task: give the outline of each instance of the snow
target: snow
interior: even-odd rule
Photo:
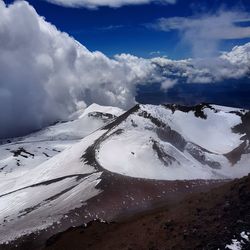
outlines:
[[[19,172],[14,172],[4,177],[0,177],[0,188],[1,192],[0,197],[0,243],[14,238],[29,232],[46,227],[54,222],[59,220],[64,214],[75,208],[83,205],[82,202],[85,201],[101,192],[102,191],[95,188],[100,180],[101,172],[97,172],[94,168],[85,164],[81,159],[83,153],[96,139],[105,132],[101,130],[88,136],[80,142],[75,144],[49,160],[27,171]],[[56,199],[51,199],[60,193]],[[30,208],[31,212],[26,213]],[[61,194],[62,191],[66,193]]]
[[[103,191],[96,187],[101,180],[102,171],[108,171],[131,177],[165,180],[185,180],[235,178],[243,176],[250,172],[250,159],[249,154],[244,154],[239,162],[233,166],[223,154],[237,147],[241,142],[241,135],[232,132],[232,127],[242,122],[236,114],[230,113],[233,109],[216,106],[217,112],[205,107],[204,111],[207,115],[207,119],[198,118],[191,112],[185,113],[177,110],[173,115],[172,111],[162,106],[140,105],[139,111],[129,115],[126,119],[109,130],[105,129],[104,125],[110,120],[106,120],[101,117],[89,115],[94,112],[108,113],[117,116],[124,112],[120,109],[109,107],[102,107],[95,104],[72,115],[72,120],[52,126],[22,138],[13,138],[11,143],[3,143],[0,147],[0,243],[14,239],[19,236],[43,229],[65,217],[69,211],[84,205],[91,198]],[[139,115],[141,111],[145,111],[165,124],[185,139],[185,147],[181,149],[173,143],[160,138],[157,132],[160,128],[149,119]],[[87,149],[95,143],[98,139],[102,139],[96,149],[96,158],[103,170],[98,169],[87,164],[82,157]],[[192,155],[192,150],[200,150],[201,156],[205,163],[200,161]],[[210,161],[220,164],[220,168],[213,168],[209,166]],[[241,239],[248,242],[248,233],[241,233]],[[236,242],[231,243],[237,246]]]
[[[243,231],[240,235],[241,239],[242,240],[232,239],[232,243],[227,245],[226,245],[225,249],[236,250],[241,250],[243,246],[247,244],[248,242],[249,244],[249,237],[250,233],[248,232]]]
[[[225,112],[232,112],[230,111],[237,112],[242,112],[243,114],[247,112],[247,110],[238,108],[230,107],[226,106],[216,105],[212,104],[214,105],[211,105],[214,109],[219,110]]]
[[[1,203],[0,210],[0,224],[1,222],[0,231],[0,243],[12,240],[23,235],[43,229],[63,218],[64,214],[75,208],[82,206],[86,201],[94,196],[98,195],[101,191],[95,188],[95,187],[99,182],[100,173],[95,173],[86,178],[78,183],[75,178],[66,179],[57,183],[53,183],[48,186],[28,188],[0,198]],[[60,191],[71,189],[62,195],[55,199],[49,199],[56,196]]]
[[[232,128],[241,122],[241,117],[230,111],[240,111],[239,109],[217,106],[213,106],[217,112],[209,108],[203,109],[208,119],[203,119],[195,116],[193,110],[187,113],[176,110],[173,115],[172,111],[162,106],[146,105],[140,105],[140,110],[138,112],[145,111],[153,117],[158,119],[178,133],[188,142],[183,152],[178,149],[173,145],[160,139],[156,133],[157,127],[152,121],[136,114],[132,114],[123,122],[108,133],[97,152],[97,159],[102,167],[112,172],[128,176],[142,178],[168,180],[214,179],[221,179],[238,178],[247,175],[250,171],[249,166],[250,162],[250,158],[248,154],[243,155],[240,160],[234,167],[224,155],[237,147],[242,143],[240,134],[233,133]],[[213,168],[206,164],[200,162],[189,153],[188,149],[195,147],[196,144],[203,148],[203,157],[208,162],[217,162],[221,166],[217,168]],[[154,141],[168,156],[177,160],[167,165],[159,157],[153,147]],[[111,134],[117,130],[124,131],[120,134],[116,135]]]
[[[41,164],[30,169],[25,169],[14,171],[8,174],[9,175],[0,176],[0,185],[1,195],[9,192],[45,181],[71,175],[83,174],[87,174],[91,173],[96,170],[91,167],[86,165],[82,168],[83,162],[82,164],[81,159],[82,155],[87,148],[89,146],[100,136],[105,132],[102,130],[90,135],[80,142],[73,145],[68,148],[61,153],[55,156]]]
[[[85,109],[83,114],[80,117],[80,118],[90,113],[94,112],[98,112],[111,114],[116,116],[120,116],[120,115],[125,112],[121,109],[117,107],[107,106],[102,106],[94,103],[94,104],[91,105]]]
[[[97,160],[98,160],[101,166],[110,171],[129,176],[153,179],[164,179],[168,180],[185,179],[207,179],[214,178],[213,173],[209,172],[206,168],[200,165],[196,165],[195,162],[188,158],[169,144],[165,142],[166,151],[172,156],[174,155],[180,161],[180,165],[175,161],[170,167],[166,167],[159,159],[153,149],[150,140],[154,135],[153,134],[137,131],[129,131],[115,138],[109,139],[102,144],[98,154]]]
[[[241,250],[242,248],[241,244],[238,240],[234,239],[233,239],[231,244],[230,245],[226,245],[226,249],[235,250]]]
[[[249,242],[250,241],[249,238],[250,233],[246,233],[244,230],[243,232],[240,233],[242,234],[240,234],[242,238]]]
[[[194,112],[189,112],[187,113],[176,110],[172,115],[172,111],[160,106],[156,108],[152,105],[142,105],[142,110],[146,111],[161,120],[165,123],[170,125],[170,127],[180,133],[187,141],[191,141],[196,144],[212,152],[222,154],[228,153],[243,142],[239,139],[242,137],[238,134],[232,133],[232,128],[241,122],[241,118],[235,114],[229,113],[224,110],[218,109],[218,112],[216,113],[212,110],[208,108],[204,108],[204,112],[207,116],[207,119],[203,119],[195,116]],[[234,111],[238,109],[233,109]]]
[[[76,143],[99,128],[105,125],[108,121],[103,120],[100,118],[89,116],[90,113],[97,112],[106,113],[114,115],[120,114],[124,111],[118,108],[106,107],[94,104],[83,110],[81,110],[74,114],[74,120],[57,124],[49,127],[37,132],[21,138],[11,139],[11,143],[0,144],[0,179],[10,174],[10,175],[24,172],[28,171],[33,168],[52,158],[72,145]],[[15,157],[13,152],[16,151],[21,148],[33,155],[23,153],[20,155]]]
[[[79,113],[75,116],[75,120],[57,124],[22,138],[12,139],[12,143],[4,144],[0,146],[0,169],[3,168],[0,172],[0,243],[12,240],[19,236],[43,229],[54,223],[59,221],[71,210],[84,205],[87,200],[103,191],[95,187],[100,181],[102,172],[98,172],[95,168],[84,163],[82,157],[85,151],[94,141],[105,133],[105,130],[96,130],[108,122],[87,115],[98,107],[98,113],[104,111],[117,114],[122,111],[119,109],[103,108],[100,106],[94,105],[84,111]],[[21,147],[26,150],[18,156],[14,156],[12,151]],[[19,159],[19,165],[16,164]]]

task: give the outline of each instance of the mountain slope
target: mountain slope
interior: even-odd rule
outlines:
[[[13,139],[12,142],[1,146],[3,157],[0,162],[2,170],[0,174],[0,245],[9,241],[18,245],[23,243],[27,237],[31,237],[30,242],[41,244],[49,237],[72,226],[78,226],[98,218],[111,221],[122,216],[126,216],[160,206],[165,202],[171,204],[181,200],[189,194],[208,190],[212,187],[218,186],[232,178],[242,177],[250,172],[249,163],[250,159],[249,154],[249,111],[212,105],[203,104],[193,107],[187,107],[175,105],[164,105],[160,106],[146,105],[137,105],[130,110],[124,113],[120,110],[110,107],[106,108],[94,105],[86,110],[81,114],[75,114],[72,121],[57,124],[49,128],[21,139]],[[43,154],[43,158],[36,157],[47,150],[53,151],[60,144],[62,152],[50,157]],[[8,168],[4,166],[6,160],[10,162]],[[40,146],[41,150],[37,151]]]
[[[68,121],[63,122],[59,122],[42,130],[20,138],[12,138],[0,141],[0,179],[2,175],[6,176],[19,169],[23,171],[35,167],[53,157],[70,146],[74,144],[104,125],[123,113],[122,109],[111,107],[104,107],[94,104],[83,110],[81,110],[71,116]]]
[[[249,153],[249,112],[243,110],[204,104],[194,107],[185,107],[174,105],[157,106],[149,105],[139,105],[135,107],[106,127],[108,130],[96,143],[94,149],[94,156],[98,164],[109,171],[129,176],[143,178],[173,180],[180,179],[214,179],[242,177],[248,173],[250,160]]]
[[[92,105],[81,114],[77,114],[73,121],[58,124],[22,138],[12,139],[12,142],[5,143],[1,146],[0,163],[0,243],[11,240],[21,236],[47,227],[58,221],[69,211],[74,208],[82,206],[85,201],[102,192],[94,187],[99,183],[101,172],[97,172],[93,167],[84,165],[81,159],[82,152],[97,138],[104,132],[98,131],[94,134],[90,135],[83,141],[80,140],[109,121],[112,121],[119,114],[123,112],[119,109]]]
[[[106,249],[121,249],[146,250],[150,249],[167,250],[172,249],[185,250],[189,249],[192,250],[197,249],[212,250],[217,249],[246,250],[250,248],[250,176],[229,183],[205,193],[191,195],[186,199],[174,206],[169,207],[166,202],[165,206],[159,210],[154,211],[116,223],[102,223],[99,221],[89,223],[87,227],[72,228],[50,239],[47,243],[46,249],[87,249],[91,250]]]

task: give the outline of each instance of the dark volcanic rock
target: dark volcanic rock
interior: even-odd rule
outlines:
[[[215,110],[211,105],[204,103],[202,103],[195,106],[185,106],[177,104],[165,104],[164,106],[172,111],[173,113],[178,110],[187,113],[193,111],[195,116],[199,118],[206,119],[207,117],[203,110],[206,108],[208,108],[212,110],[214,110],[214,112],[217,112],[216,108]]]
[[[151,211],[151,213],[131,218],[123,222],[112,224],[104,224],[96,221],[85,229],[79,228],[69,230],[63,234],[59,238],[49,242],[47,249],[87,249],[91,250],[108,249],[133,249],[138,250],[159,249],[203,249],[207,250],[214,249],[225,249],[226,244],[231,244],[233,238],[238,238],[240,241],[240,232],[250,232],[250,174],[249,176],[214,189],[207,193],[195,194],[183,201],[172,207],[166,207],[157,211]],[[242,245],[242,249],[250,249],[250,242],[245,241]]]

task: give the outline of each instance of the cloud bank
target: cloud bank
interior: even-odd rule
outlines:
[[[77,109],[79,105],[83,107],[94,102],[104,105],[112,105],[127,108],[134,104],[136,83],[145,82],[153,76],[155,66],[146,60],[135,57],[123,55],[118,56],[113,61],[100,52],[91,52],[66,34],[59,31],[52,25],[39,16],[34,9],[27,2],[19,1],[7,6],[0,0],[0,14],[1,18],[0,27],[0,105],[1,109],[0,116],[0,138],[19,135],[45,126],[57,120],[66,119],[68,115]]]
[[[232,51],[222,53],[222,55],[218,57],[208,58],[195,59],[177,60],[172,60],[165,58],[160,57],[151,59],[152,63],[156,64],[159,75],[161,75],[162,79],[166,79],[167,81],[162,80],[162,85],[161,86],[163,90],[166,90],[179,82],[188,83],[205,83],[203,84],[211,83],[215,84],[229,79],[233,79],[250,78],[250,43],[246,43],[245,45],[241,46],[237,46],[232,49]]]
[[[175,4],[177,0],[45,0],[47,1],[54,4],[67,7],[73,7],[77,8],[82,7],[93,9],[95,9],[99,7],[103,7],[105,6],[109,7],[116,8],[128,5],[132,5],[147,4],[152,3],[171,4]]]
[[[154,82],[160,83],[164,91],[172,87],[181,80],[187,83],[210,83],[229,78],[239,78],[249,76],[250,54],[250,43],[243,46],[236,47],[230,52],[213,59],[197,60],[192,59],[176,61],[161,57],[150,59],[145,59],[126,54],[117,55],[112,60],[100,52],[92,52],[65,33],[61,32],[37,14],[33,7],[23,1],[18,1],[11,5],[7,6],[0,0],[0,134],[0,138],[19,136],[44,127],[56,121],[67,119],[71,113],[92,103],[103,105],[117,106],[126,109],[135,104],[136,88],[139,84],[146,84]]]
[[[181,37],[182,42],[190,46],[195,57],[208,57],[215,56],[218,51],[219,43],[222,39],[223,40],[250,38],[250,26],[246,27],[242,27],[239,25],[243,22],[250,21],[250,16],[248,13],[241,11],[229,11],[221,10],[216,13],[199,15],[191,17],[179,17],[163,18],[159,19],[156,23],[152,25],[154,28],[162,30],[167,32],[173,30],[178,30]]]

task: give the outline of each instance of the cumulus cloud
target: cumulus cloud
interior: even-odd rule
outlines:
[[[230,79],[250,78],[250,43],[246,43],[245,45],[241,46],[237,46],[233,48],[231,52],[224,52],[221,56],[217,57],[209,58],[194,59],[178,60],[172,60],[165,58],[160,57],[151,59],[152,63],[155,63],[160,74],[163,79],[176,79],[183,82],[188,83],[214,83],[219,82]]]
[[[152,3],[171,4],[175,4],[177,0],[45,0],[48,1],[48,2],[67,7],[75,7],[77,8],[82,7],[94,9],[100,7],[106,6],[114,8],[116,8],[127,5],[132,5],[147,4]]]
[[[19,1],[7,6],[0,0],[0,14],[1,18],[0,27],[0,105],[1,109],[0,116],[0,137],[16,136],[44,126],[57,120],[66,119],[70,113],[76,110],[80,104],[85,106],[95,102],[104,105],[112,105],[127,108],[135,103],[136,83],[149,81],[153,74],[155,66],[149,61],[135,57],[123,55],[119,56],[115,59],[110,59],[100,52],[91,52],[65,33],[58,31],[56,27],[45,21],[27,2]]]
[[[229,11],[221,10],[216,13],[208,14],[203,14],[190,17],[179,17],[163,18],[159,19],[156,23],[152,25],[154,28],[162,30],[167,32],[173,30],[179,30],[182,42],[191,46],[194,57],[208,57],[215,56],[218,51],[219,42],[222,40],[249,38],[250,36],[250,26],[246,27],[242,27],[239,25],[243,22],[250,21],[250,16],[248,13],[241,11]]]

